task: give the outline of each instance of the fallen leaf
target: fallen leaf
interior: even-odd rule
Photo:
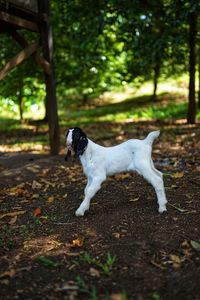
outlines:
[[[184,240],[181,245],[183,246],[181,247],[188,248],[190,247],[188,240]]]
[[[48,203],[52,203],[55,199],[54,196],[49,196],[47,200]]]
[[[185,195],[188,199],[192,199],[193,197],[193,195],[191,194],[187,194]]]
[[[171,188],[176,189],[178,189],[178,186],[176,185],[172,185]]]
[[[75,247],[82,247],[84,242],[84,237],[78,237],[78,238],[72,241],[72,246]]]
[[[67,252],[66,255],[69,256],[75,257],[80,256],[83,252],[82,251],[78,253],[76,252]]]
[[[198,251],[200,251],[200,242],[195,241],[191,240],[190,242],[192,247],[194,247],[192,248]]]
[[[181,265],[181,260],[179,256],[172,254],[170,255],[170,259],[171,259],[173,263],[173,267],[175,268],[179,268]]]
[[[38,194],[33,194],[32,197],[32,199],[37,199],[41,196]]]
[[[118,293],[114,293],[112,294],[111,294],[109,299],[112,300],[122,300],[126,299],[124,295],[125,294]]]
[[[51,251],[60,247],[62,244],[56,241],[57,240],[52,240],[49,244],[48,246],[47,244],[46,251]]]
[[[16,215],[13,217],[12,218],[9,223],[10,225],[14,225],[16,223],[17,219],[17,215]]]
[[[5,285],[9,285],[10,281],[7,279],[2,279],[1,281],[0,279],[0,283]]]
[[[100,272],[96,269],[92,267],[89,269],[90,276],[91,275],[93,277],[100,277]]]
[[[135,197],[137,198],[131,199],[130,198],[129,202],[134,202],[138,201],[140,197]]]
[[[172,176],[170,177],[175,178],[182,178],[184,176],[184,172],[177,172],[170,175]]]
[[[15,195],[20,196],[18,195],[23,195],[24,191],[23,189],[19,188],[14,188],[10,190],[10,195]]]
[[[115,238],[119,239],[121,236],[121,234],[117,232],[112,234]]]
[[[63,283],[61,287],[56,288],[56,291],[76,291],[80,288],[73,282],[70,281],[68,282]]]
[[[167,269],[161,265],[161,264],[156,262],[153,257],[150,262],[151,262],[151,264],[158,268],[162,270],[163,270]]]
[[[77,264],[74,264],[69,267],[68,268],[69,272],[70,271],[77,267]]]
[[[33,213],[34,216],[38,216],[41,215],[41,207],[40,209],[39,207],[35,209]]]
[[[26,212],[26,210],[22,211],[17,211],[5,213],[1,215],[0,214],[0,219],[1,219],[7,216],[12,217],[13,217],[27,213]]]
[[[0,278],[9,277],[11,278],[12,277],[15,275],[16,271],[15,269],[12,269],[8,270],[4,272],[1,274],[0,273]]]
[[[43,185],[38,182],[34,180],[32,184],[32,188],[34,189],[39,188],[43,187],[41,186]]]
[[[126,173],[124,174],[118,174],[114,175],[114,178],[118,180],[121,180],[129,178],[131,175],[130,173]]]

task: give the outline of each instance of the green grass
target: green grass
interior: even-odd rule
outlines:
[[[124,88],[121,91],[117,90],[103,95],[98,99],[89,102],[89,105],[74,107],[73,101],[71,101],[71,106],[69,100],[67,107],[63,107],[60,111],[60,117],[61,125],[66,126],[70,125],[71,126],[83,124],[92,124],[104,122],[116,122],[154,120],[160,119],[161,120],[186,119],[187,115],[188,97],[188,88],[187,90],[188,80],[187,76],[183,76],[177,79],[169,79],[159,83],[157,95],[158,95],[156,100],[152,99],[152,83],[148,82],[144,83],[140,88],[131,87],[131,86]],[[197,118],[200,118],[200,110],[197,113]]]
[[[128,86],[121,90],[117,90],[112,92],[106,93],[97,99],[90,99],[88,105],[80,106],[82,105],[69,98],[66,102],[63,101],[59,103],[59,121],[61,126],[65,127],[78,125],[79,126],[106,122],[119,123],[138,121],[161,120],[170,121],[176,119],[186,119],[187,113],[188,99],[187,78],[183,76],[182,78],[165,80],[159,84],[158,92],[158,96],[156,100],[152,99],[151,95],[152,91],[152,83],[146,82],[139,88],[132,86]],[[17,114],[14,109],[8,111],[4,108],[0,108],[0,131],[4,134],[12,135],[12,138],[7,139],[5,144],[4,139],[2,144],[6,145],[14,150],[31,150],[42,151],[47,147],[49,142],[48,131],[48,126],[31,123],[32,125],[25,123],[21,124]],[[43,107],[37,114],[43,117],[44,113]],[[41,133],[35,134],[37,125]],[[197,118],[200,118],[200,111],[197,111]],[[4,145],[0,150],[5,151]],[[24,135],[21,133],[24,129]],[[30,131],[30,138],[28,132],[28,131]],[[31,116],[30,111],[28,116]]]
[[[169,120],[182,118],[186,118],[187,114],[187,102],[180,100],[180,95],[175,95],[163,94],[158,97],[158,100],[152,101],[151,97],[147,96],[142,96],[135,98],[126,100],[113,104],[103,105],[95,108],[87,109],[82,108],[82,109],[71,111],[65,114],[65,119],[61,117],[61,124],[65,125],[69,123],[72,125],[83,124],[95,123],[102,122],[123,122],[129,120],[135,121],[146,120],[158,119],[163,120]],[[198,117],[200,117],[200,113],[198,113]]]
[[[88,252],[84,252],[84,253],[80,259],[79,261],[74,261],[74,263],[80,266],[81,263],[86,264],[84,263],[98,267],[101,272],[105,275],[109,276],[112,274],[112,270],[111,272],[114,262],[115,264],[116,258],[115,254],[113,257],[108,251],[106,259],[103,263],[95,258],[92,258]]]

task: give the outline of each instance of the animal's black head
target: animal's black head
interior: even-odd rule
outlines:
[[[87,146],[88,142],[88,140],[86,135],[79,127],[75,127],[73,128],[69,128],[66,135],[67,152],[66,161],[71,155],[71,150],[73,150],[75,154],[75,157],[77,157],[83,154]]]

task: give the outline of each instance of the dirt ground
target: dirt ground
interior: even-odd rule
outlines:
[[[169,203],[167,213],[159,214],[154,191],[150,185],[137,174],[119,174],[108,179],[93,200],[90,211],[83,217],[77,218],[74,213],[81,201],[86,181],[79,160],[72,159],[69,163],[64,161],[64,141],[61,155],[56,157],[28,152],[0,152],[0,203],[1,207],[0,220],[1,229],[0,236],[0,291],[1,299],[64,299],[68,300],[85,299],[137,300],[200,299],[200,148],[200,125],[190,126],[182,124],[172,124],[142,123],[136,124],[91,126],[84,129],[93,140],[103,145],[113,145],[129,138],[143,138],[151,129],[164,128],[161,137],[156,140],[153,149],[153,159],[157,168],[163,172],[167,196]],[[9,139],[2,133],[1,140],[2,144]]]

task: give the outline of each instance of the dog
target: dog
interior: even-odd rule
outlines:
[[[146,138],[142,140],[136,139],[130,139],[118,145],[110,147],[104,147],[95,143],[87,137],[87,135],[78,127],[73,128],[69,128],[66,134],[66,141],[67,151],[66,160],[68,160],[71,155],[72,149],[75,153],[75,157],[79,157],[85,174],[87,178],[87,184],[84,191],[84,199],[76,211],[76,216],[84,216],[85,212],[89,209],[91,200],[100,189],[102,183],[106,180],[107,176],[122,172],[128,172],[135,171],[144,177],[154,188],[157,196],[158,206],[158,211],[162,213],[167,210],[166,207],[167,201],[164,186],[162,173],[155,168],[151,156],[153,140],[158,137],[161,131],[151,131]]]

